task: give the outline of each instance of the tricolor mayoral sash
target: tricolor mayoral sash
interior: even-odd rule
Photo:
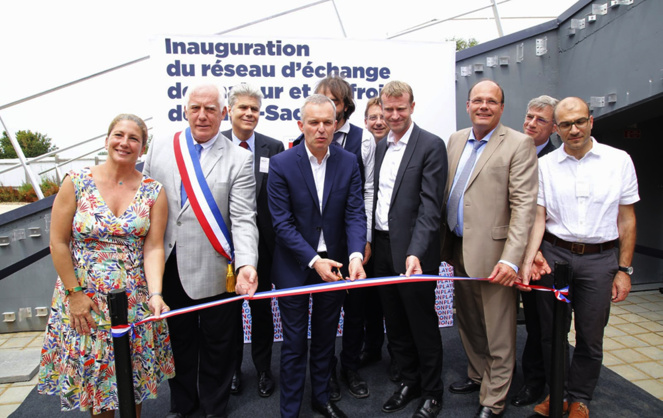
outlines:
[[[218,206],[212,194],[203,172],[194,143],[190,128],[186,128],[184,141],[181,137],[181,132],[177,132],[174,137],[174,152],[177,165],[187,197],[197,219],[213,248],[228,260],[228,268],[226,286],[227,292],[235,292],[235,278],[233,269],[234,251],[231,236]]]

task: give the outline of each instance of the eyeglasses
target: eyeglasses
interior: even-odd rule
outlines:
[[[525,120],[529,123],[530,122],[533,120],[535,120],[537,124],[543,126],[547,125],[550,121],[547,120],[540,117],[535,116],[531,114],[526,114]]]
[[[477,106],[482,106],[485,102],[487,106],[491,106],[492,107],[497,106],[501,104],[495,100],[489,99],[484,100],[480,99],[472,99],[470,102],[471,104]]]
[[[579,129],[580,129],[584,128],[587,124],[589,120],[589,118],[585,117],[578,119],[574,121],[566,121],[558,123],[557,122],[557,127],[562,130],[569,130],[574,125]]]
[[[370,121],[373,122],[374,122],[378,120],[378,119],[383,120],[385,119],[383,115],[371,115],[366,118]]]

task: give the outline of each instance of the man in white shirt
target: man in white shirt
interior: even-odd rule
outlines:
[[[540,246],[543,255],[549,264],[557,260],[568,262],[573,273],[570,285],[570,300],[575,316],[576,344],[567,379],[567,399],[570,418],[589,417],[588,407],[598,380],[602,362],[604,329],[609,319],[610,303],[625,300],[631,288],[630,276],[633,271],[631,264],[636,238],[636,223],[634,203],[639,201],[637,180],[633,164],[627,153],[597,142],[591,135],[593,120],[586,103],[580,98],[570,97],[561,101],[554,110],[555,128],[562,140],[563,146],[539,160],[539,186],[536,221],[532,230],[521,273],[523,283],[529,283],[532,262]],[[547,416],[549,412],[549,397],[534,408],[536,413]],[[550,345],[551,329],[542,329],[543,346]],[[552,328],[552,317],[542,317],[542,324],[548,323]]]
[[[511,400],[511,404],[518,407],[525,406],[539,401],[543,393],[551,371],[545,369],[544,362],[544,355],[550,356],[550,352],[546,353],[542,350],[541,341],[541,328],[539,311],[543,309],[553,309],[555,296],[547,292],[521,292],[521,296],[527,334],[527,338],[521,359],[524,382],[517,394]],[[528,104],[522,131],[533,139],[538,159],[557,149],[551,138],[554,128],[553,111],[559,100],[546,95],[533,98]]]
[[[382,107],[390,132],[387,139],[379,142],[376,152],[376,179],[374,237],[374,272],[377,277],[422,274],[438,274],[440,262],[440,228],[444,189],[447,173],[447,156],[444,140],[420,127],[411,119],[415,108],[413,91],[406,82],[392,81],[384,86],[381,92]],[[401,385],[383,405],[382,411],[389,413],[404,409],[412,400],[421,397],[413,418],[435,418],[442,409],[443,383],[441,378],[443,349],[435,306],[435,281],[381,285],[379,290],[384,311],[387,334],[394,356],[401,369]]]

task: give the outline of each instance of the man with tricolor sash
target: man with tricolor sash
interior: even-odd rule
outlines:
[[[166,267],[164,275],[163,296],[172,309],[183,308],[240,294],[254,295],[257,287],[258,235],[255,216],[255,181],[252,164],[252,155],[236,146],[220,133],[220,125],[227,112],[223,93],[216,85],[206,84],[188,88],[185,114],[189,122],[189,128],[175,134],[156,138],[146,159],[144,172],[162,183],[168,197],[169,216],[165,235]],[[173,418],[189,416],[201,408],[208,417],[225,416],[236,359],[234,354],[240,317],[239,301],[168,318],[177,375],[169,381],[171,396],[171,412],[166,416]]]

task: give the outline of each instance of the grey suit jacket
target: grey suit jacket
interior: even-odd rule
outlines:
[[[506,260],[517,266],[521,265],[529,234],[535,218],[538,187],[538,164],[535,147],[531,137],[499,124],[482,152],[470,177],[464,196],[463,257],[467,273],[472,277],[488,277],[498,260]],[[449,174],[444,200],[446,204],[462,152],[469,138],[471,128],[466,128],[451,135],[448,143],[449,159]],[[449,228],[445,226],[445,248],[451,241]],[[444,259],[448,258],[449,252],[447,250]]]
[[[167,259],[176,243],[178,271],[182,285],[188,296],[193,299],[198,299],[217,295],[226,292],[227,260],[213,248],[198,221],[188,200],[182,208],[180,195],[181,179],[174,156],[173,135],[160,138],[155,138],[149,149],[143,172],[162,183],[168,199],[168,220],[164,240]],[[258,234],[255,215],[255,179],[252,170],[252,153],[233,145],[231,141],[223,135],[219,135],[211,149],[207,151],[202,161],[202,169],[208,184],[232,237],[235,253],[235,269],[245,265],[257,266],[258,256]],[[185,138],[182,132],[180,141]]]

